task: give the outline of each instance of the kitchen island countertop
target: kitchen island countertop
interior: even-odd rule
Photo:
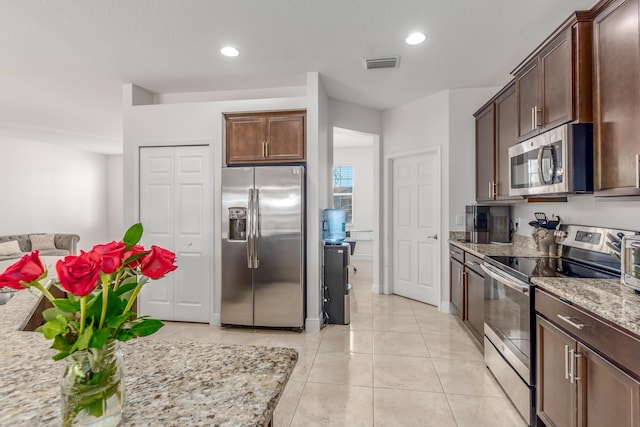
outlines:
[[[297,351],[287,348],[172,342],[143,338],[122,343],[126,373],[126,400],[125,415],[119,426],[172,426],[195,425],[224,426],[264,426],[272,420],[273,412],[297,361]],[[0,329],[4,343],[0,352],[0,425],[23,426],[60,426],[60,380],[65,362],[55,362],[51,358],[55,351],[48,348],[50,344],[40,333],[28,332],[18,330],[26,317],[30,315],[40,296],[39,292],[19,291],[6,305],[0,306]]]

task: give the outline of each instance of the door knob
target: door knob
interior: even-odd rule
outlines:
[[[427,236],[427,238],[431,238],[432,239],[437,240],[438,238],[437,234],[429,236]]]

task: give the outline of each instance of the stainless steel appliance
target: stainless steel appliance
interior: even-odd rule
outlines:
[[[531,196],[535,195],[577,193],[588,193],[593,192],[593,127],[591,123],[573,123],[561,126],[515,145],[509,148],[509,180],[510,184],[509,195]]]
[[[468,205],[465,209],[465,241],[475,243],[489,243],[489,218],[490,206]]]
[[[469,205],[465,207],[465,241],[475,243],[488,243],[492,242],[501,243],[509,243],[511,234],[510,219],[510,206],[491,206]]]
[[[485,362],[529,426],[536,426],[535,392],[536,388],[536,365],[535,306],[533,277],[620,278],[620,235],[636,234],[628,231],[571,225],[560,225],[560,229],[556,231],[556,242],[562,245],[562,258],[540,257],[485,257],[482,268],[485,272],[485,302],[484,342]]]
[[[622,274],[622,282],[628,286],[634,289],[636,293],[640,293],[640,235],[629,235],[625,236],[622,236],[621,242]]]
[[[221,321],[222,325],[232,325],[303,328],[304,322],[305,273],[304,180],[304,166],[265,166],[224,168],[222,174],[222,264]]]

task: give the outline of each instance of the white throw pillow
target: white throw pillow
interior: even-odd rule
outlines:
[[[31,242],[31,250],[37,250],[56,249],[54,241],[55,234],[38,234],[36,235],[29,235]]]
[[[21,252],[18,241],[16,240],[13,240],[9,241],[0,243],[0,256],[4,256],[16,254]]]

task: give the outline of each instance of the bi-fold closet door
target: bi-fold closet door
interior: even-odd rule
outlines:
[[[140,147],[140,219],[144,228],[143,244],[146,248],[156,244],[176,252],[178,269],[162,279],[145,285],[139,299],[139,313],[159,319],[208,323],[210,321],[212,282],[210,238],[212,223],[211,216],[210,151],[209,146],[177,146],[173,147]]]

